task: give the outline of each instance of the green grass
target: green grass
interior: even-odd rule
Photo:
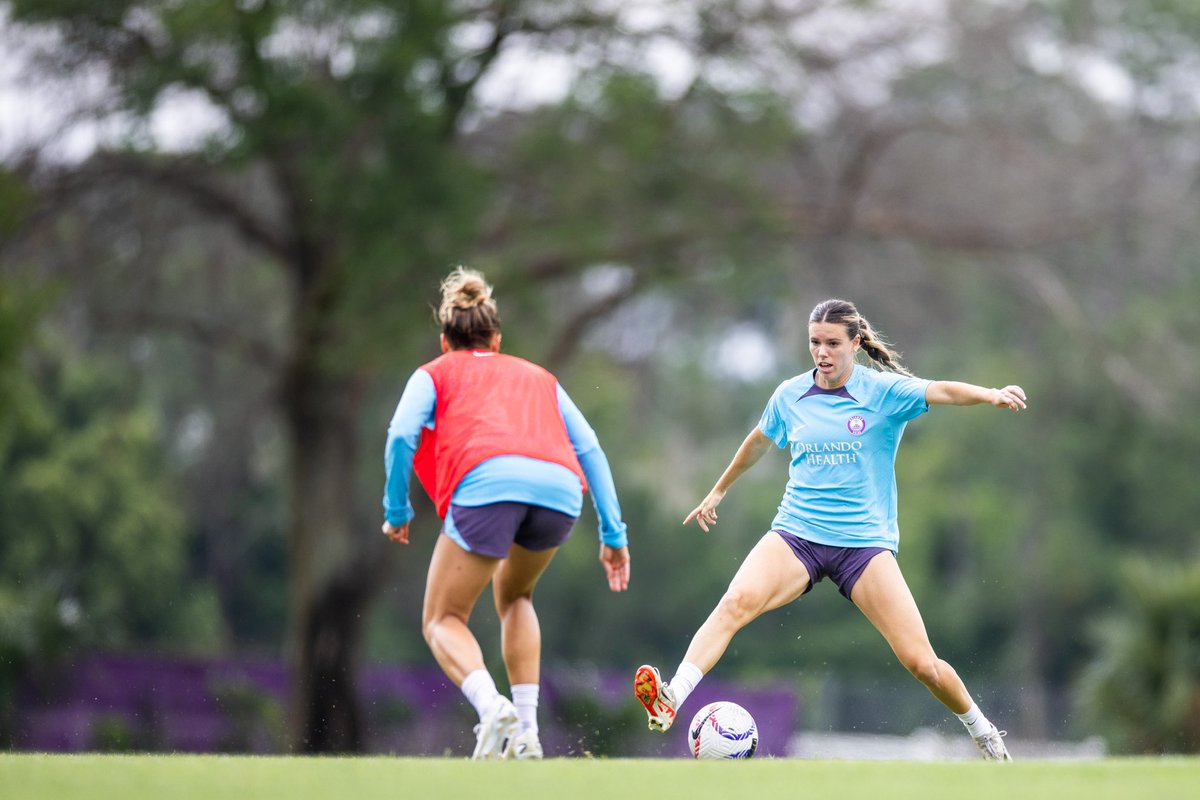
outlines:
[[[347,758],[151,755],[112,756],[94,755],[0,754],[0,797],[45,800],[141,800],[206,800],[210,798],[391,800],[431,798],[626,800],[641,798],[731,799],[794,798],[961,800],[1107,800],[1161,800],[1196,796],[1200,783],[1200,758],[1118,759],[1081,763],[1029,761],[1005,765],[976,762],[935,763],[824,761],[769,759],[725,763],[684,760],[550,759],[543,762],[475,763],[464,759],[364,757]]]

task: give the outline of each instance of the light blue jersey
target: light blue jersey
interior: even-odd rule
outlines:
[[[812,370],[782,383],[773,394],[759,422],[759,430],[780,447],[790,447],[792,455],[787,486],[772,526],[818,544],[843,547],[884,547],[894,551],[898,549],[897,500],[894,461],[907,422],[928,410],[925,394],[931,381],[878,371],[857,364],[845,386],[830,391],[815,385]]]
[[[454,489],[452,504],[472,507],[501,502],[516,502],[539,506],[577,517],[582,509],[583,493],[578,476],[565,466],[516,455],[489,458],[473,468]],[[385,490],[383,503],[386,519],[394,525],[400,525],[412,519],[414,513],[408,495],[414,455],[419,443],[422,429],[434,427],[437,396],[432,378],[425,370],[417,369],[406,386],[389,427],[385,453]],[[602,542],[614,548],[627,545],[627,527],[623,521],[608,461],[593,430],[560,384],[557,388],[558,404],[570,441],[584,473],[599,521],[599,531]],[[468,549],[456,532],[448,513],[446,533]]]

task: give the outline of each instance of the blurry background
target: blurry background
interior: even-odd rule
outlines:
[[[655,746],[625,683],[640,662],[673,668],[747,550],[769,525],[786,479],[786,454],[775,453],[738,482],[712,535],[679,524],[716,479],[779,382],[807,368],[805,317],[816,301],[844,295],[895,342],[917,375],[1027,388],[1028,413],[937,409],[910,426],[898,462],[903,567],[937,647],[1014,742],[1099,740],[1113,752],[1200,751],[1200,406],[1200,171],[1200,8],[1188,0],[880,0],[595,0],[8,0],[0,3],[0,745],[11,748],[437,752],[471,744],[465,704],[439,680],[418,629],[424,574],[439,522],[420,492],[412,546],[398,549],[379,535],[385,427],[409,373],[437,353],[437,281],[458,262],[482,269],[496,288],[508,351],[550,367],[595,427],[612,465],[631,539],[634,580],[626,595],[606,591],[590,507],[539,589],[554,754],[630,754]],[[782,735],[960,733],[849,603],[828,585],[743,630],[707,684],[745,693],[760,720],[783,708]],[[495,617],[485,597],[473,621],[500,677]]]

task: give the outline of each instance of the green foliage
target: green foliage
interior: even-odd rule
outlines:
[[[8,390],[0,418],[0,603],[0,741],[8,736],[3,711],[19,678],[79,647],[110,648],[153,642],[204,648],[212,610],[205,590],[190,585],[186,571],[186,530],[162,452],[162,444],[154,413],[138,403],[119,364],[96,361],[81,363],[58,339],[34,336],[27,316],[21,328],[27,341],[18,358],[20,373],[11,362],[0,374]],[[10,329],[14,318],[6,304],[0,308],[0,329]]]
[[[5,441],[13,423],[13,413],[24,385],[20,370],[22,353],[30,336],[30,330],[37,317],[40,305],[44,302],[35,293],[11,280],[0,278],[0,442]]]
[[[121,380],[117,368],[73,363],[60,352],[49,351],[33,359],[34,387],[38,401],[17,408],[17,422],[2,456],[6,480],[0,492],[6,510],[3,567],[8,576],[26,575],[27,585],[52,584],[63,600],[79,603],[86,639],[96,643],[115,642],[163,623],[157,612],[171,597],[171,588],[182,576],[183,521],[171,499],[159,455],[155,421],[150,411],[130,407],[121,398]]]
[[[209,687],[213,697],[226,716],[228,725],[218,747],[221,752],[278,752],[284,749],[287,741],[284,708],[274,697],[262,691],[261,687],[245,681],[235,680],[224,680]]]
[[[1042,0],[1048,16],[1059,24],[1068,38],[1089,42],[1102,41],[1104,49],[1146,90],[1152,87],[1163,92],[1157,99],[1162,100],[1175,93],[1178,82],[1186,70],[1196,43],[1200,41],[1200,7],[1190,0],[1131,0],[1119,3],[1097,3],[1086,0]],[[1168,108],[1161,105],[1156,110],[1159,114]]]
[[[1121,751],[1152,754],[1200,752],[1200,560],[1188,563],[1137,560],[1125,562],[1118,588],[1116,609],[1092,626],[1098,652],[1081,679],[1079,688],[1084,706],[1098,729]]]
[[[519,280],[528,261],[556,254],[577,265],[612,264],[653,272],[653,286],[674,289],[683,275],[689,283],[710,286],[715,304],[730,290],[739,298],[756,287],[755,277],[771,263],[773,236],[782,234],[781,221],[764,186],[797,131],[780,100],[766,93],[725,94],[701,83],[677,101],[663,100],[649,74],[601,69],[582,78],[565,103],[534,112],[498,167],[502,194],[498,197],[507,228],[522,234],[508,238],[500,252],[487,255],[500,261],[503,271]],[[519,320],[528,317],[535,330],[543,323],[535,309],[522,307]],[[545,297],[545,290],[521,295],[537,300]],[[740,281],[729,280],[735,267],[740,271]],[[714,271],[726,280],[711,280]],[[745,157],[751,147],[755,158]]]
[[[411,293],[415,277],[461,257],[463,233],[471,227],[486,195],[482,170],[453,147],[456,122],[480,54],[455,45],[450,31],[463,20],[452,4],[431,1],[335,0],[328,2],[226,2],[222,0],[144,4],[126,14],[129,4],[109,5],[99,14],[86,4],[25,0],[12,4],[15,22],[56,29],[72,46],[57,66],[66,73],[89,63],[111,71],[122,110],[143,123],[169,93],[185,93],[207,104],[218,129],[202,147],[201,163],[222,181],[239,182],[247,208],[235,209],[192,196],[173,180],[173,199],[198,200],[219,220],[245,231],[246,216],[262,216],[254,224],[271,230],[274,264],[312,294],[300,297],[297,323],[319,340],[319,369],[338,374],[386,353],[387,333],[408,328],[408,319],[394,314],[395,299]],[[172,157],[152,151],[155,143],[135,125],[123,145],[148,170],[173,175]]]
[[[139,735],[139,728],[123,716],[118,714],[106,714],[99,716],[92,721],[89,732],[88,750],[104,753],[129,753],[149,749],[150,742],[143,740]]]
[[[12,236],[20,227],[25,220],[31,200],[31,193],[27,185],[11,172],[0,165],[0,237]]]

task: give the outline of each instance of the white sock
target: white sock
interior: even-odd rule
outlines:
[[[493,679],[486,669],[481,668],[468,674],[461,685],[461,690],[477,712],[481,720],[486,713],[490,710],[500,696]]]
[[[520,721],[522,731],[531,731],[536,735],[538,731],[537,713],[539,694],[539,684],[534,683],[530,684],[512,684],[512,696]]]
[[[669,683],[676,700],[677,706],[681,707],[687,698],[703,678],[704,674],[699,668],[689,662],[683,661],[679,666],[675,675]]]
[[[964,725],[973,737],[978,737],[990,732],[993,727],[992,723],[988,720],[976,704],[973,701],[971,706],[965,713],[956,715]]]

